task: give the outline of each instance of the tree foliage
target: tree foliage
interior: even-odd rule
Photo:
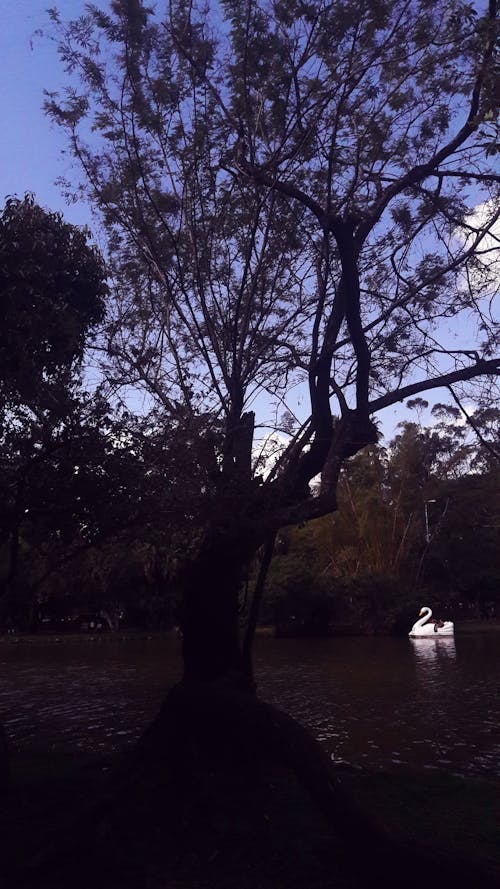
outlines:
[[[5,592],[14,585],[17,578],[21,550],[26,543],[21,530],[28,525],[35,534],[35,546],[31,545],[31,562],[37,562],[36,544],[52,537],[55,550],[56,537],[73,531],[72,514],[79,509],[75,466],[92,460],[90,440],[101,424],[105,429],[105,409],[99,400],[95,402],[80,391],[80,371],[88,333],[103,317],[107,288],[102,258],[88,242],[88,233],[64,222],[61,216],[42,209],[28,194],[23,200],[8,198],[0,220],[0,480],[3,507],[0,519],[0,546],[2,550],[1,590]]]
[[[0,285],[1,303],[0,332],[0,363],[2,370],[0,386],[1,409],[13,409],[15,403],[47,408],[49,395],[62,377],[67,385],[67,374],[82,362],[87,332],[102,319],[107,291],[103,262],[96,250],[88,243],[88,233],[64,222],[60,214],[48,212],[36,204],[33,196],[27,194],[24,199],[8,198],[0,218]]]

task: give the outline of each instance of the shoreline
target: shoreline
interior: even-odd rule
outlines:
[[[132,629],[95,633],[67,632],[63,633],[49,632],[43,632],[32,634],[0,634],[0,645],[26,645],[39,643],[50,644],[63,644],[69,642],[94,642],[98,641],[117,642],[164,640],[181,642],[174,629],[168,630],[136,630]],[[256,636],[261,637],[273,638],[278,642],[284,639],[296,638],[301,641],[314,640],[319,638],[328,639],[344,638],[348,637],[353,639],[374,638],[378,635],[382,638],[407,638],[405,634],[401,635],[383,634],[368,634],[353,630],[349,632],[333,630],[329,636],[276,636],[273,627],[259,627],[256,632]],[[455,637],[500,633],[500,620],[492,621],[468,620],[459,624],[455,623]]]

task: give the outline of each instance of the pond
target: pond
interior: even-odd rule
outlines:
[[[311,729],[336,762],[375,769],[419,767],[449,770],[457,774],[500,775],[500,632],[437,639],[345,638],[322,640],[277,640],[266,636],[256,639],[255,665],[261,696],[283,707]],[[158,709],[165,691],[180,675],[180,640],[169,638],[115,640],[107,636],[84,640],[67,638],[59,644],[48,642],[0,644],[0,715],[12,746],[17,749],[115,751],[134,741]]]

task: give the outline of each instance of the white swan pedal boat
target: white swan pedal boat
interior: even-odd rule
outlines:
[[[412,627],[409,633],[409,637],[425,637],[450,636],[454,636],[454,624],[450,621],[441,621],[431,620],[432,616],[432,609],[426,606],[421,609],[419,613],[419,619]]]

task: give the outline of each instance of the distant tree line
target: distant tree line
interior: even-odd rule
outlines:
[[[265,615],[283,633],[323,633],[329,625],[336,632],[391,632],[406,629],[410,616],[426,602],[458,618],[492,619],[500,615],[500,512],[497,494],[500,480],[500,467],[487,441],[474,440],[454,405],[437,404],[433,409],[434,423],[426,428],[415,422],[400,422],[396,436],[384,447],[372,446],[355,456],[345,467],[339,483],[338,511],[304,526],[285,530],[280,535],[269,573]],[[498,438],[500,410],[492,408],[473,414],[478,425]]]

